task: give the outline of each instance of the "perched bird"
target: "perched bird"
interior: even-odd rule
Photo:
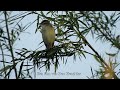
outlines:
[[[40,24],[40,26],[43,28],[41,30],[43,41],[47,49],[49,49],[53,47],[54,45],[55,37],[55,33],[54,28],[51,23],[47,20],[43,20]]]

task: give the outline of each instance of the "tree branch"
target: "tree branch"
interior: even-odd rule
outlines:
[[[16,65],[14,59],[13,49],[11,44],[10,39],[9,31],[7,18],[7,11],[4,11],[5,20],[6,28],[7,32],[8,40],[9,45],[12,58],[13,62],[13,66],[16,78],[17,80],[17,72]]]
[[[90,47],[88,48],[92,48],[91,49],[97,56],[102,63],[101,64],[104,68],[106,66],[109,70],[110,69],[111,69],[108,65],[98,53],[89,43],[86,39],[81,33],[82,32],[79,32],[81,36],[81,37],[85,43]],[[119,78],[115,75],[115,74],[114,72],[114,78],[117,79]],[[104,66],[104,65],[105,65],[105,66]]]
[[[2,55],[3,63],[4,72],[5,76],[6,76],[5,63],[5,61],[3,49],[0,41],[0,47]],[[6,80],[6,77],[5,78]]]

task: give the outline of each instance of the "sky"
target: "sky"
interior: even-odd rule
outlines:
[[[60,65],[58,69],[57,70],[56,75],[54,72],[54,67],[52,64],[51,69],[49,72],[45,73],[45,68],[37,69],[36,74],[36,79],[87,79],[87,75],[88,77],[92,76],[91,73],[91,68],[90,68],[91,66],[93,70],[98,70],[100,64],[98,63],[97,62],[91,55],[86,54],[86,58],[82,57],[80,61],[78,57],[76,61],[73,60],[73,57],[68,58],[67,63],[65,64],[61,61],[60,60]],[[39,46],[40,48],[39,44],[42,40],[41,33],[39,31],[36,33],[35,34],[36,27],[36,23],[32,24],[25,32],[27,33],[23,33],[19,36],[20,40],[21,41],[16,41],[14,45],[14,47],[18,49],[27,48],[29,50],[34,50],[38,48]],[[92,46],[93,46],[95,50],[99,52],[99,54],[107,58],[105,55],[105,51],[110,52],[114,52],[114,49],[110,49],[109,44],[108,46],[107,42],[101,43],[101,41],[99,41],[95,42],[95,41],[90,34],[86,37],[88,41]],[[27,17],[22,21],[24,25],[35,20],[36,19],[36,15],[30,15]],[[117,26],[117,34],[120,34],[119,27],[118,27],[120,24],[118,21]],[[44,43],[43,46],[38,50],[42,50],[45,49]],[[91,51],[86,45],[85,49],[91,52]],[[106,12],[108,11],[104,12],[109,15],[112,12]],[[116,69],[117,71],[120,67],[120,66]],[[14,78],[14,75],[11,77]],[[55,45],[57,44],[55,41]]]

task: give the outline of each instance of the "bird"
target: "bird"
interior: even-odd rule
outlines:
[[[42,38],[44,43],[46,47],[46,49],[50,49],[54,47],[55,37],[55,31],[53,25],[49,22],[51,21],[45,20],[43,20],[40,24],[40,25],[42,29],[41,28]]]

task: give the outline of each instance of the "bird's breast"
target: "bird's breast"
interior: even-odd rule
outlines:
[[[42,29],[42,33],[43,41],[46,43],[53,43],[55,39],[55,32],[53,27],[47,27],[49,26],[45,27]]]

